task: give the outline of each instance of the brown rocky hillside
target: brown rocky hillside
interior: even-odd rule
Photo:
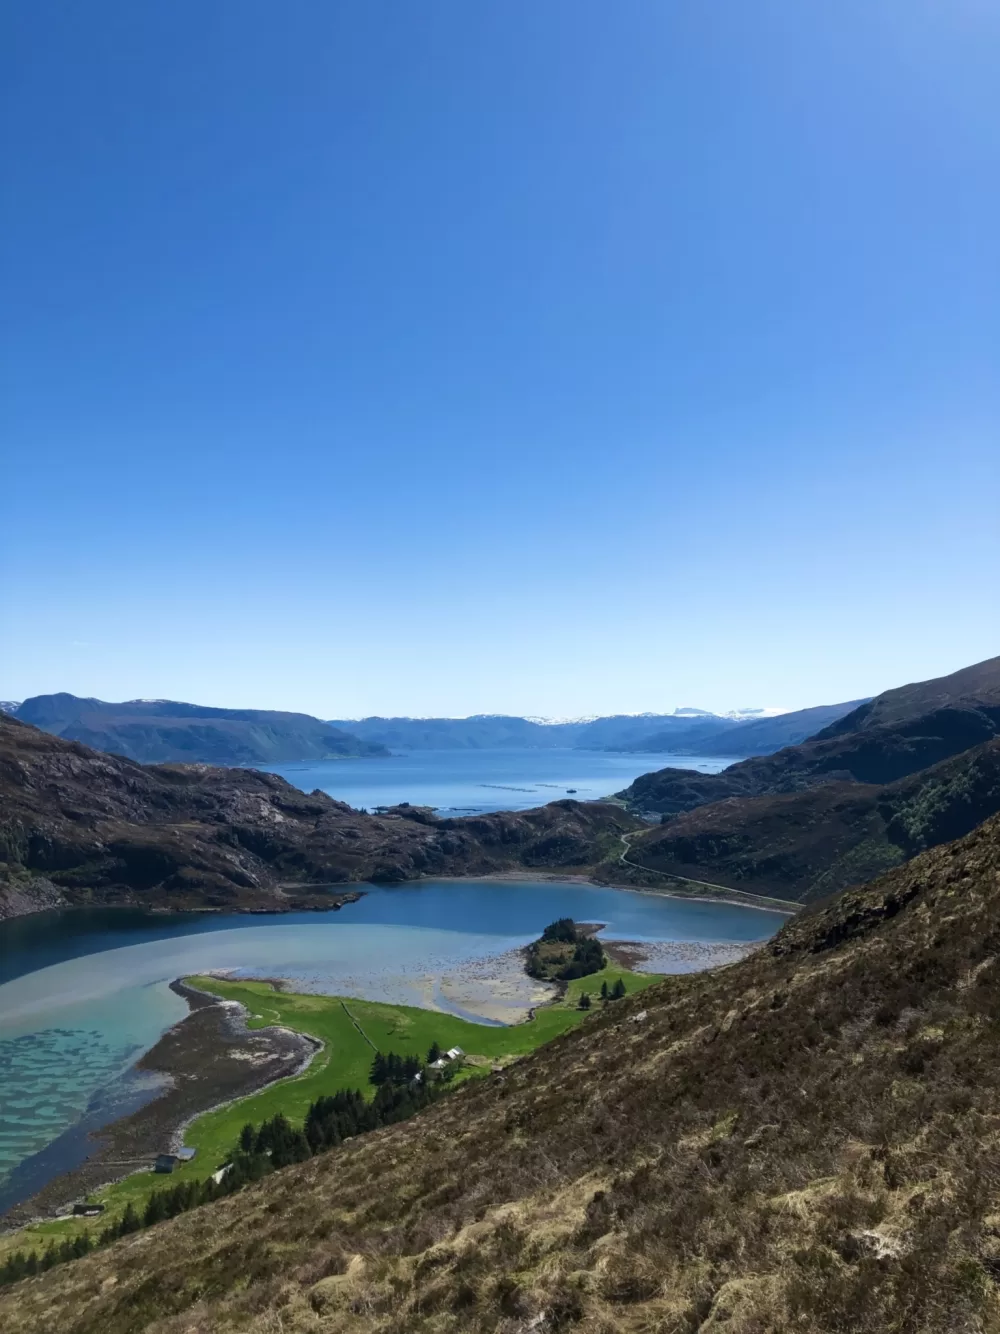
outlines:
[[[317,792],[305,794],[279,777],[254,770],[213,768],[201,765],[144,765],[58,738],[2,714],[0,718],[0,916],[59,903],[136,903],[159,907],[280,910],[303,906],[330,906],[329,887],[361,881],[405,880],[424,875],[473,875],[512,869],[578,868],[600,861],[638,821],[613,803],[562,801],[525,813],[499,813],[475,818],[439,819],[420,809],[399,807],[385,816],[369,816]]]
[[[729,800],[703,806],[674,817],[632,840],[629,862],[663,875],[700,879],[742,891],[808,903],[867,880],[923,850],[965,834],[1000,809],[1000,737],[887,786],[835,781],[792,793]]]
[[[870,885],[797,917],[754,957],[713,973],[677,977],[613,1006],[514,1066],[455,1092],[425,1113],[273,1176],[227,1201],[186,1214],[0,1293],[0,1327],[8,1334],[315,1334],[348,1331],[369,1334],[513,1334],[517,1331],[580,1331],[584,1334],[942,1334],[1000,1330],[1000,817],[957,842],[926,853]]]
[[[727,799],[791,793],[830,782],[852,782],[885,785],[920,771],[1000,735],[1000,658],[994,658],[944,678],[910,685],[880,695],[802,743],[766,756],[741,761],[714,775],[670,767],[644,775],[619,794],[633,810],[671,815]]]

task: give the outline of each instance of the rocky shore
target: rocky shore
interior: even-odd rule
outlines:
[[[635,971],[663,974],[685,973],[723,966],[745,958],[763,943],[677,941],[647,942],[606,940],[602,939],[602,945],[606,954],[619,966]]]
[[[157,1154],[178,1148],[181,1130],[192,1118],[225,1102],[248,1095],[275,1080],[294,1074],[311,1059],[318,1047],[310,1037],[279,1028],[248,1030],[242,1008],[175,982],[171,988],[188,1001],[192,1012],[170,1030],[137,1064],[136,1070],[149,1076],[153,1097],[136,1111],[90,1133],[86,1160],[52,1178],[40,1191],[0,1215],[0,1228],[11,1228],[39,1218],[54,1216],[92,1191],[137,1170],[150,1167]]]

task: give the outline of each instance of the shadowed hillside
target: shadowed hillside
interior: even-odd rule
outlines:
[[[368,816],[317,791],[308,796],[279,777],[254,770],[185,766],[145,766],[52,736],[4,715],[0,720],[0,916],[65,903],[138,903],[149,906],[284,910],[331,905],[329,893],[317,887],[371,880],[407,880],[423,875],[479,874],[513,868],[575,868],[594,864],[620,845],[620,832],[637,827],[637,821],[613,803],[563,801],[523,813],[500,813],[465,819],[440,819],[420,808],[398,807],[383,816]]]
[[[458,1091],[407,1123],[361,1138],[219,1202],[0,1292],[0,1327],[12,1334],[255,1334],[512,1332],[518,1330],[740,1334],[996,1330],[1000,1324],[1000,1138],[1000,818],[957,843],[931,851],[870,885],[798,917],[749,960],[712,973],[673,978],[619,1004],[506,1070]]]
[[[1000,658],[995,658],[950,676],[893,690],[860,707],[809,740],[766,757],[748,759],[712,776],[682,769],[666,769],[641,776],[619,795],[633,809],[670,815],[734,797],[751,797],[792,792],[827,782],[891,783],[1000,735]]]
[[[990,716],[995,724],[1000,725],[1000,656],[963,669],[948,676],[892,689],[863,704],[856,710],[830,725],[819,735],[823,738],[885,725],[893,725],[948,708],[976,708]]]
[[[890,785],[832,782],[788,794],[734,799],[703,806],[676,816],[632,840],[628,862],[665,875],[701,879],[752,893],[811,902],[868,879],[937,844],[962,836],[1000,809],[1000,737]]]
[[[667,733],[656,734],[632,748],[639,751],[676,750],[685,753],[734,758],[769,754],[788,746],[801,743],[846,715],[854,712],[864,701],[856,700],[840,704],[818,706],[769,717],[740,721],[723,730],[693,727],[677,741]]]

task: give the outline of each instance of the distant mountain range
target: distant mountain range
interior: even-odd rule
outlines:
[[[33,697],[21,703],[0,701],[0,711],[54,734],[144,763],[196,762],[232,766],[385,755],[391,751],[483,749],[568,748],[701,755],[738,759],[750,755],[765,755],[802,740],[854,710],[862,700],[769,716],[767,710],[741,710],[723,716],[688,707],[669,714],[618,715],[557,722],[503,715],[417,719],[405,717],[323,721],[308,715],[277,711],[224,709],[166,700],[136,700],[118,703],[60,693]]]
[[[371,717],[359,720],[333,720],[331,725],[369,741],[394,749],[419,750],[571,747],[581,749],[644,751],[740,758],[747,755],[764,755],[799,741],[856,709],[862,700],[761,717],[762,710],[746,710],[723,716],[688,707],[671,714],[616,715],[571,721],[551,722],[508,715],[478,715],[466,718]]]
[[[214,708],[167,700],[135,700],[118,704],[61,693],[34,697],[9,710],[17,719],[69,740],[144,763],[207,763],[226,766],[249,766],[305,760],[387,755],[384,745],[363,740],[308,715],[287,712]]]
[[[718,727],[719,717],[711,715],[694,722],[680,735],[667,729],[654,733],[634,749],[644,751],[667,751],[733,758],[766,755],[788,746],[797,744],[853,712],[867,700],[856,700],[838,704],[817,706],[792,712],[763,717],[726,715],[723,720],[728,726]],[[682,746],[678,752],[678,739]]]

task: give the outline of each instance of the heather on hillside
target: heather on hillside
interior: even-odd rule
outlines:
[[[1000,818],[956,843],[929,852],[868,886],[793,919],[765,948],[741,963],[710,973],[677,976],[593,1012],[586,1023],[502,1071],[465,1085],[414,1117],[270,1175],[248,1189],[32,1279],[0,1294],[0,1327],[14,1334],[232,1333],[280,1326],[288,1334],[490,1333],[526,1327],[634,1334],[649,1330],[777,1334],[997,1329],[1000,1325],[996,1201],[1000,1196],[1000,1064]]]

